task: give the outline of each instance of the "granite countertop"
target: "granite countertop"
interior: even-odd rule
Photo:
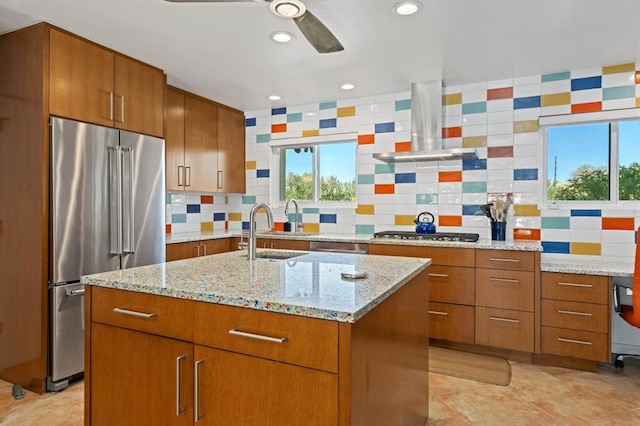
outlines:
[[[634,267],[634,262],[616,262],[602,261],[592,262],[567,260],[561,263],[556,261],[541,261],[541,272],[553,272],[568,273],[590,275],[597,275],[617,277],[633,277]]]
[[[238,251],[122,270],[81,277],[81,282],[85,284],[222,304],[345,322],[354,322],[397,290],[431,264],[431,259],[316,252],[294,252],[290,250],[258,250],[258,253],[293,253],[302,255],[285,260],[265,259],[247,260],[245,251]],[[342,279],[341,272],[367,271],[369,278],[357,280]]]
[[[259,231],[256,235],[260,238],[270,238],[288,240],[342,242],[348,242],[374,244],[405,245],[416,246],[445,247],[471,248],[526,251],[543,251],[540,242],[530,241],[494,241],[487,239],[481,239],[477,242],[456,242],[425,240],[415,240],[375,238],[370,234],[336,234],[324,233],[320,234],[308,233],[298,233],[274,231]],[[240,237],[241,231],[214,231],[210,232],[200,232],[167,234],[166,240],[167,244],[223,238]]]

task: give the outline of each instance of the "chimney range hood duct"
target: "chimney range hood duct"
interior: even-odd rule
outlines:
[[[475,148],[459,148],[443,149],[442,132],[442,81],[431,81],[419,82],[411,84],[411,152],[374,153],[373,157],[379,160],[387,162],[430,161],[458,159],[477,159],[477,154]]]

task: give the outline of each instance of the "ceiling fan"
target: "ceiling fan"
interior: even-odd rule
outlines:
[[[311,13],[301,1],[297,0],[166,0],[164,1],[179,3],[198,2],[231,3],[247,2],[270,3],[270,9],[275,15],[286,18],[292,19],[305,37],[316,50],[320,53],[330,53],[344,50],[343,46],[331,32],[316,16]]]

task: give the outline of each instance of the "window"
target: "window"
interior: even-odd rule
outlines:
[[[568,116],[540,117],[540,123],[544,133],[545,170],[546,174],[543,179],[543,198],[547,203],[583,202],[616,204],[622,202],[640,200],[640,112],[636,110],[622,110],[597,113],[579,114]]]
[[[316,143],[296,145],[289,145],[277,148],[280,161],[279,197],[281,201],[292,198],[300,201],[319,202],[332,202],[355,201],[356,187],[355,183],[356,173],[356,140],[331,143]]]

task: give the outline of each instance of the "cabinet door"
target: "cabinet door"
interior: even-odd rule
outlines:
[[[160,137],[164,137],[164,88],[165,80],[162,71],[132,59],[119,55],[115,55],[115,76],[114,115],[115,127],[122,129],[144,134]]]
[[[245,148],[245,118],[243,112],[220,107],[218,110],[218,174],[217,191],[227,193],[246,193]]]
[[[217,150],[217,106],[210,102],[191,96],[185,96],[185,185],[185,190],[192,191],[198,191],[213,192],[217,191],[217,163],[218,159]]]
[[[224,253],[230,251],[230,239],[224,238],[222,239],[214,239],[203,241],[202,242],[205,251],[200,255],[211,255],[215,254]]]
[[[175,243],[166,245],[166,262],[172,261],[193,258],[198,257],[199,253],[198,249],[200,245],[196,242],[187,242],[183,243]]]
[[[90,422],[93,426],[110,425],[188,425],[193,423],[193,344],[167,338],[105,325],[92,322],[91,329],[91,400]]]
[[[256,243],[256,248],[279,249],[300,250],[305,251],[309,251],[309,241],[293,240],[286,240],[263,238],[257,238]]]
[[[274,361],[195,345],[195,351],[197,382],[196,392],[198,397],[195,404],[199,420],[198,425],[267,425],[280,426],[284,424],[312,426],[338,425],[338,375]]]
[[[179,190],[184,190],[184,183],[185,176],[184,172],[185,150],[185,104],[185,95],[181,92],[168,88],[167,93],[166,122],[165,153],[166,171],[166,191]]]
[[[114,78],[114,54],[96,45],[65,33],[51,29],[50,34],[50,114],[106,126],[113,126]]]

